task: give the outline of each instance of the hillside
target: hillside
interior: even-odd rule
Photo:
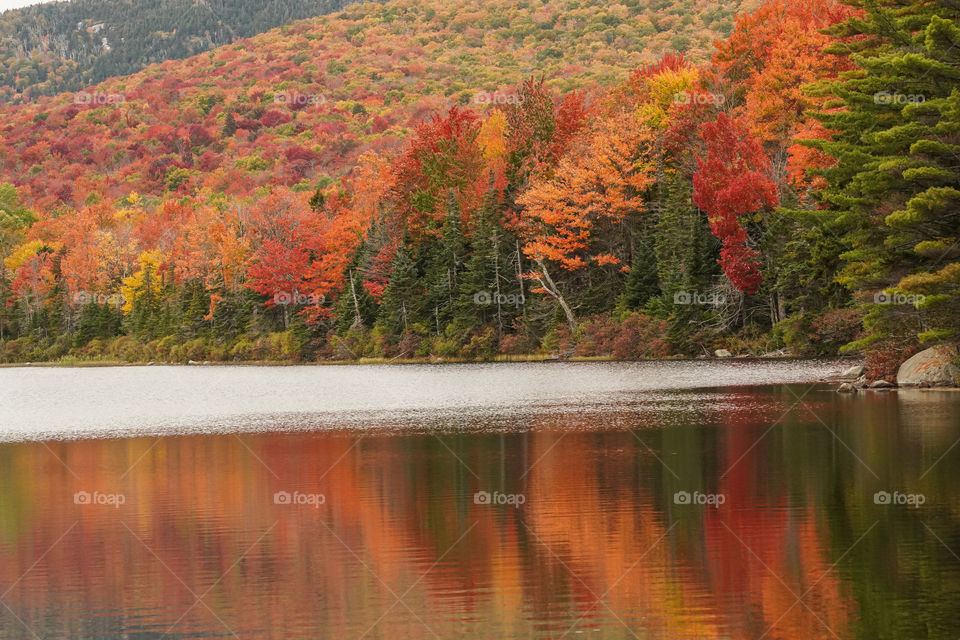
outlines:
[[[295,20],[327,14],[342,9],[349,0],[162,0],[73,0],[42,4],[0,13],[0,103],[28,101],[34,97],[76,90],[112,77],[131,74],[152,63],[183,58],[260,33]]]
[[[137,72],[149,64],[181,59],[302,19],[329,14],[350,4],[350,0],[205,0],[74,0],[33,6],[0,14],[0,104],[28,101],[42,95],[53,95]],[[459,12],[460,4],[422,3],[424,11],[412,14],[399,7],[384,13],[372,8],[351,9],[351,15],[365,24],[354,28],[365,29],[380,23],[395,22],[398,28],[463,32],[468,25],[474,33],[489,29],[501,36],[505,26],[521,50],[540,40],[549,43],[556,22],[572,22],[560,29],[631,52],[640,51],[653,56],[665,46],[704,54],[715,36],[727,34],[732,25],[732,15],[737,3],[709,0],[658,2],[630,0],[621,4],[533,2],[468,6]],[[561,37],[555,46],[538,49],[543,56],[564,57],[571,51]],[[474,48],[469,40],[453,39],[452,48]]]
[[[0,110],[0,178],[14,183],[27,203],[42,210],[82,205],[92,193],[112,200],[133,191],[158,197],[169,189],[182,192],[201,185],[248,190],[259,185],[325,182],[352,166],[363,150],[395,147],[412,125],[443,104],[505,99],[488,93],[515,85],[531,74],[543,75],[557,91],[616,83],[629,70],[679,45],[694,59],[705,59],[715,39],[730,27],[730,11],[713,0],[657,4],[658,10],[648,10],[645,3],[611,4],[601,1],[489,2],[474,0],[426,3],[403,0],[385,5],[355,5],[343,13],[301,22],[182,61],[169,61],[125,78],[112,79],[88,90]],[[301,104],[285,104],[288,97]]]
[[[4,109],[0,123],[0,361],[34,361],[60,358],[180,361],[193,360],[410,358],[489,358],[530,353],[635,358],[732,353],[834,355],[841,349],[865,351],[871,378],[891,377],[900,361],[926,344],[957,340],[960,263],[956,259],[960,182],[945,133],[956,128],[957,12],[929,2],[892,18],[837,0],[770,0],[741,17],[708,58],[697,49],[646,58],[676,37],[676,31],[640,36],[651,22],[625,5],[472,3],[428,7],[408,1],[354,6],[341,14],[296,24],[183,61],[171,61],[85,91]],[[890,74],[917,60],[929,70],[921,79]]]

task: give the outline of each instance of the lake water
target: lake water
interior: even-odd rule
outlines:
[[[0,368],[0,638],[332,638],[398,638],[879,639],[960,638],[960,392],[924,390],[840,394],[819,379],[844,367],[837,362],[704,362],[325,367],[141,367],[92,369]]]

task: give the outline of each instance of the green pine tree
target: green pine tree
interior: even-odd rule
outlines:
[[[626,281],[625,302],[628,308],[634,310],[641,310],[650,299],[660,295],[660,291],[656,255],[649,244],[641,240],[637,244],[632,261],[631,268]]]
[[[838,132],[834,140],[817,145],[838,160],[837,166],[823,172],[830,184],[819,196],[831,214],[830,229],[842,235],[846,250],[841,256],[845,264],[838,280],[857,292],[870,310],[865,323],[871,335],[856,345],[862,347],[878,341],[901,349],[909,343],[960,339],[960,251],[957,244],[960,231],[960,145],[956,136],[960,126],[960,6],[943,1],[903,3],[891,0],[857,0],[867,12],[863,19],[853,19],[835,28],[836,34],[860,38],[838,46],[837,50],[853,49],[859,69],[835,82],[819,86],[816,91],[840,98],[829,105],[845,107],[819,116],[827,127]],[[880,290],[887,290],[894,300],[917,301],[917,305],[884,303]]]

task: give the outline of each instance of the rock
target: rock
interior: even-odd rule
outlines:
[[[897,382],[899,386],[955,386],[960,385],[960,369],[955,362],[958,357],[958,345],[948,344],[933,347],[917,353],[901,365],[897,374]]]
[[[837,390],[838,393],[857,393],[857,388],[853,385],[849,383],[842,383]]]
[[[767,352],[759,356],[761,358],[778,358],[789,357],[789,353],[784,349],[780,349],[771,352]]]
[[[192,360],[188,360],[188,365],[197,365],[200,364],[196,361]]]
[[[732,355],[728,350],[724,349],[719,349],[715,351],[715,356],[719,358],[727,358],[732,357]]]
[[[886,389],[893,388],[895,385],[885,380],[876,380],[868,385],[868,388],[873,389]]]
[[[864,374],[866,370],[866,367],[862,365],[856,365],[844,371],[841,376],[845,378],[858,378]]]

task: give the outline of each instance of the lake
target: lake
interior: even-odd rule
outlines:
[[[410,638],[899,639],[960,638],[960,392],[924,390],[839,394],[820,379],[847,366],[835,361],[707,361],[688,362],[258,367],[0,368],[0,638],[349,638]]]

